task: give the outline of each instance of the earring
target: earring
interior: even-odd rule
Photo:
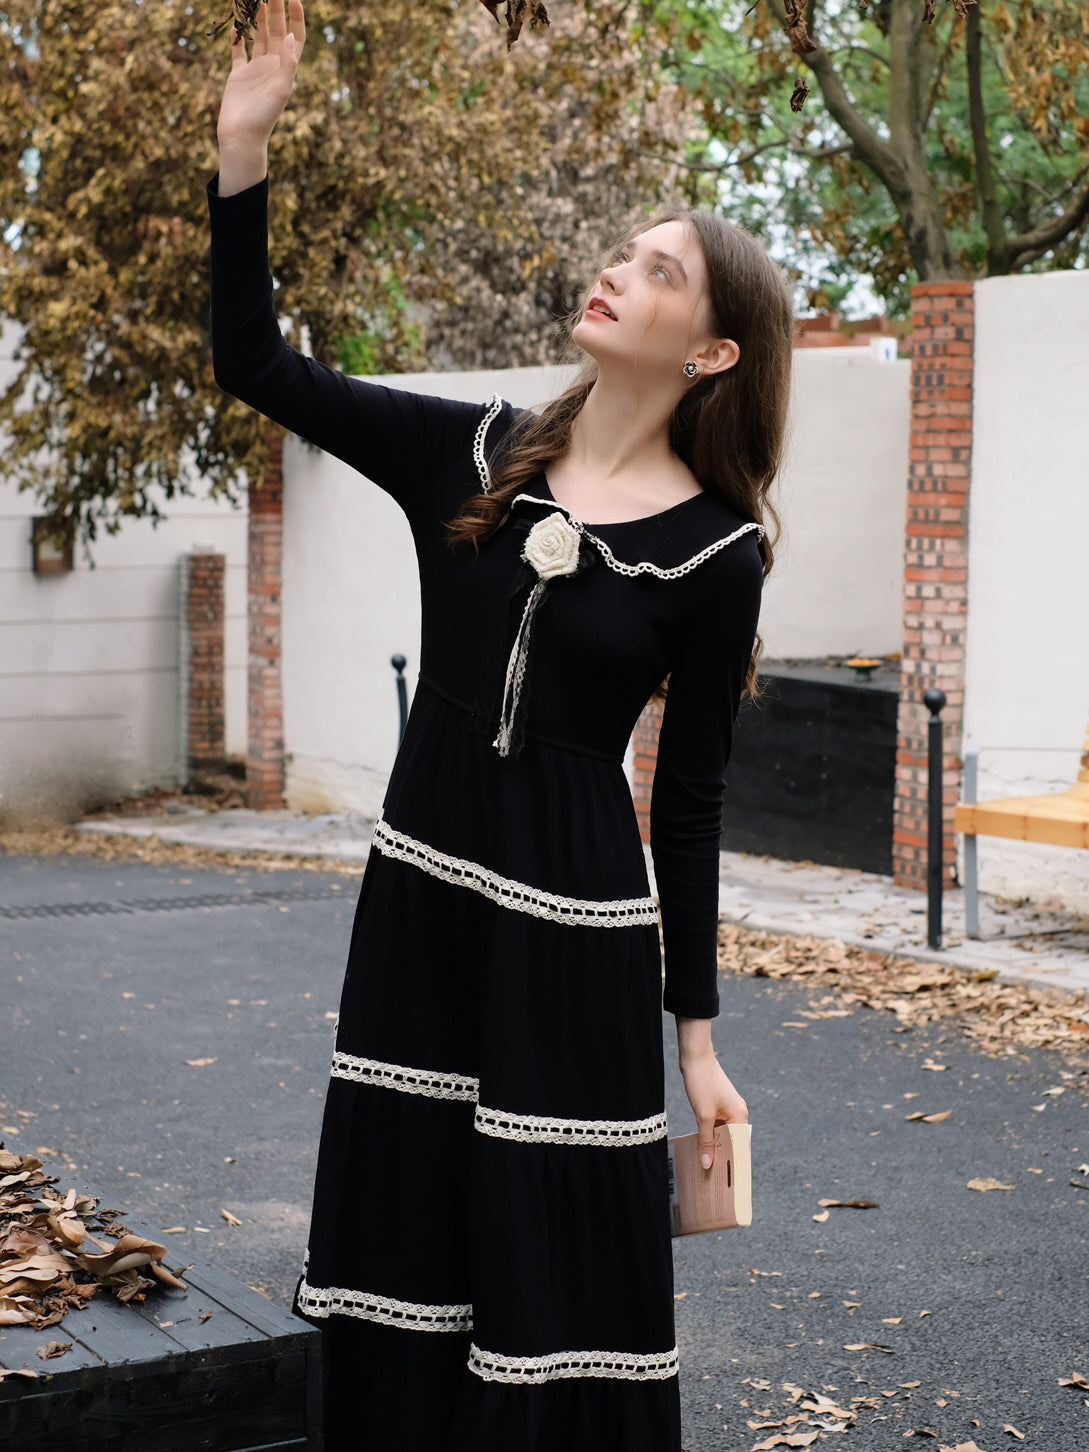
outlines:
[[[683,365],[682,370],[686,377],[690,379],[696,377],[699,371],[698,366],[694,361],[686,361]]]

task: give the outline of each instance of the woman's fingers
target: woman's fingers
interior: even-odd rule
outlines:
[[[255,59],[267,54],[269,50],[269,21],[267,0],[261,0],[257,7],[255,18],[255,31],[252,46],[252,54]]]
[[[245,43],[241,32],[235,25],[231,25],[228,31],[231,47],[231,68],[232,72],[243,69],[247,64],[247,55]]]
[[[300,56],[305,40],[306,32],[304,12],[302,0],[289,0],[288,11],[291,32],[296,42],[296,54]]]
[[[300,57],[306,34],[304,12],[301,0],[290,0],[285,15],[284,0],[261,0],[256,9],[254,34],[248,59],[259,60],[269,55],[283,55],[297,63]],[[232,46],[232,69],[239,68],[247,63],[246,47],[237,28],[232,26],[230,30]]]
[[[713,1166],[716,1144],[713,1124],[709,1127],[700,1124],[698,1131],[698,1148],[701,1165],[704,1169],[709,1169]]]

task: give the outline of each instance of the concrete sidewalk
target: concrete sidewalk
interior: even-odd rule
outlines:
[[[928,950],[925,894],[895,886],[890,878],[875,874],[725,851],[721,856],[720,910],[729,920],[772,932],[833,938],[881,952],[942,962],[968,970],[996,970],[1001,979],[1089,992],[1089,919],[1027,903],[1017,904],[981,895],[982,941],[964,939],[963,891],[948,890],[943,901],[943,949]],[[81,832],[147,838],[228,852],[266,852],[317,857],[362,866],[368,857],[373,822],[359,814],[339,813],[311,816],[292,811],[259,812],[241,808],[207,811],[179,804],[178,808],[158,816],[88,820],[78,825]]]

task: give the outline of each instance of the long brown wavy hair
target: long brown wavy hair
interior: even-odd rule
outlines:
[[[682,397],[670,419],[670,445],[704,489],[721,497],[742,520],[757,522],[765,528],[760,547],[765,577],[770,570],[781,521],[767,496],[781,463],[792,367],[793,313],[790,289],[785,277],[751,233],[706,209],[670,209],[635,224],[601,262],[597,276],[637,236],[662,223],[678,220],[694,231],[705,257],[708,282],[707,330],[715,337],[733,339],[740,349],[737,364],[721,373],[701,376]],[[538,413],[527,409],[518,416],[492,466],[492,489],[470,497],[448,526],[451,543],[470,542],[476,547],[499,527],[507,515],[512,498],[569,449],[573,425],[597,377],[597,364],[572,341],[571,334],[591,293],[590,289],[563,321],[561,361],[579,366],[576,381]],[[761,643],[758,635],[742,689],[745,696],[757,695],[756,675]]]

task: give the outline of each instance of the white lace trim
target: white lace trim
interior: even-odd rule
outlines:
[[[474,1126],[480,1132],[493,1137],[525,1143],[569,1144],[608,1147],[648,1143],[667,1137],[667,1118],[664,1112],[644,1119],[621,1121],[568,1119],[545,1116],[509,1114],[477,1104]]]
[[[647,561],[631,564],[617,560],[609,546],[572,515],[570,511],[553,500],[545,500],[529,494],[518,494],[512,502],[512,506],[521,500],[563,510],[580,534],[597,548],[607,566],[619,574],[629,577],[650,574],[665,581],[683,577],[744,534],[755,531],[761,536],[765,533],[763,526],[753,522],[745,524],[728,536],[716,541],[681,564],[673,567],[661,567]]]
[[[468,1368],[484,1380],[518,1384],[534,1384],[562,1378],[593,1377],[633,1380],[668,1379],[678,1371],[678,1350],[676,1346],[667,1352],[649,1354],[597,1351],[568,1351],[533,1357],[512,1357],[483,1351],[473,1343],[470,1349]]]
[[[443,881],[468,887],[503,906],[555,922],[600,927],[653,926],[657,924],[657,910],[651,897],[622,900],[582,900],[553,894],[504,877],[476,863],[443,853],[391,827],[380,814],[375,824],[372,842],[385,855],[414,865]]]
[[[498,734],[492,744],[504,758],[509,755],[512,740],[514,723],[523,688],[528,660],[528,650],[531,627],[539,601],[547,585],[547,580],[539,579],[526,601],[518,632],[511,650],[505,679]]]
[[[383,1296],[340,1287],[314,1288],[303,1278],[296,1299],[297,1306],[308,1315],[319,1318],[340,1314],[421,1331],[450,1332],[466,1332],[472,1330],[472,1305],[432,1305],[402,1301]]]
[[[484,451],[484,444],[488,429],[502,407],[502,400],[499,394],[495,393],[476,431],[473,444],[473,457],[481,482],[483,492],[488,493],[491,486],[490,472]]]
[[[331,1077],[349,1080],[442,1099],[477,1101],[480,1082],[474,1077],[452,1073],[416,1069],[392,1063],[362,1058],[336,1050],[332,1059]]]

